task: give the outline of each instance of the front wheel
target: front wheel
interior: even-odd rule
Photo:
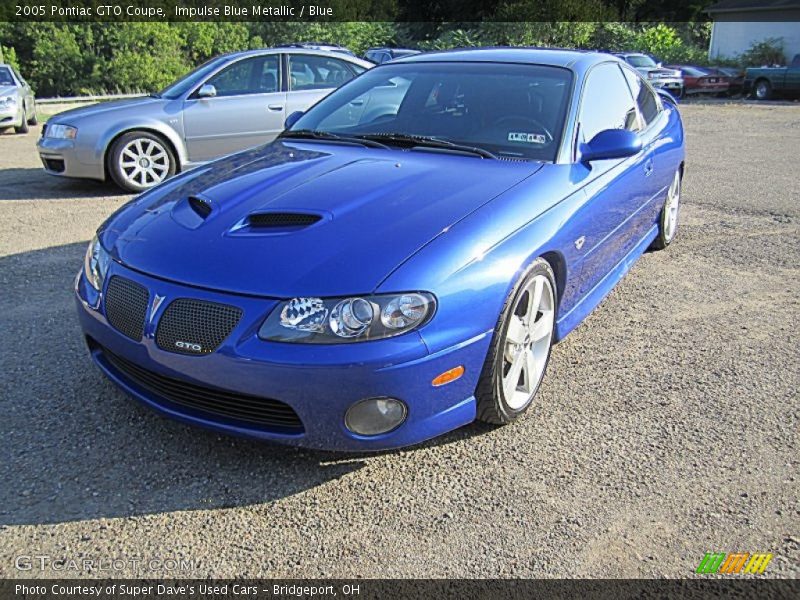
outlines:
[[[27,119],[27,123],[31,126],[35,126],[38,125],[38,118],[35,105],[34,104],[33,110],[33,114]]]
[[[771,84],[766,80],[758,80],[755,85],[755,97],[759,100],[768,100],[771,98],[772,94]]]
[[[476,393],[477,405],[477,418],[485,423],[506,424],[518,418],[529,408],[541,382],[549,360],[553,338],[556,308],[555,278],[550,265],[543,259],[539,258],[532,263],[522,276],[509,296],[497,324],[492,344],[483,369]]]
[[[20,126],[14,127],[15,133],[20,134],[27,134],[29,131],[28,119],[26,111],[23,109],[22,117]]]
[[[114,143],[109,154],[108,166],[110,174],[115,183],[126,191],[135,192],[141,192],[158,184],[176,173],[176,159],[168,143],[156,135],[140,131],[133,131],[122,135]]]
[[[668,190],[666,199],[660,215],[658,235],[651,245],[651,249],[658,250],[666,248],[673,240],[677,231],[680,208],[681,182],[682,178],[680,168],[675,174],[672,182]]]

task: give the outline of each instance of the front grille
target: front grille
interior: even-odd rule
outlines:
[[[265,228],[276,227],[301,227],[308,226],[317,222],[323,218],[319,215],[302,213],[292,213],[267,212],[263,213],[254,213],[249,216],[248,222],[251,227]]]
[[[274,429],[279,429],[294,433],[301,433],[304,429],[302,422],[294,410],[285,403],[275,400],[193,384],[149,371],[111,352],[104,348],[100,348],[108,363],[128,379],[167,402],[177,407],[188,408],[198,413],[216,418],[222,417],[225,421]]]
[[[119,276],[114,276],[109,281],[106,292],[105,303],[106,318],[113,327],[126,336],[136,341],[141,340],[143,333],[149,295],[148,291],[144,286]]]
[[[207,354],[215,351],[237,325],[242,315],[241,309],[228,305],[190,299],[177,299],[168,306],[159,322],[156,334],[156,342],[159,347],[167,351],[185,354]]]

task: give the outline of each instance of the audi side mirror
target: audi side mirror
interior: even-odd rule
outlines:
[[[214,85],[209,84],[205,84],[200,87],[197,93],[197,98],[212,98],[217,95],[217,91]]]

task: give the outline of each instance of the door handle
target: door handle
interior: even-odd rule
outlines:
[[[650,176],[652,173],[654,168],[652,159],[648,159],[645,163],[644,168],[644,172],[646,177]]]
[[[283,109],[283,105],[278,105],[272,104],[274,105],[268,105],[268,110],[273,111],[282,111]]]
[[[363,100],[361,101],[356,101],[350,102],[351,105],[356,107],[361,106],[365,103],[364,102]]]

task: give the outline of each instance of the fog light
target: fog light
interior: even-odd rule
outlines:
[[[386,433],[400,426],[406,418],[407,414],[406,406],[402,401],[391,398],[373,398],[359,401],[350,407],[345,416],[345,424],[348,429],[356,434],[368,436]]]

